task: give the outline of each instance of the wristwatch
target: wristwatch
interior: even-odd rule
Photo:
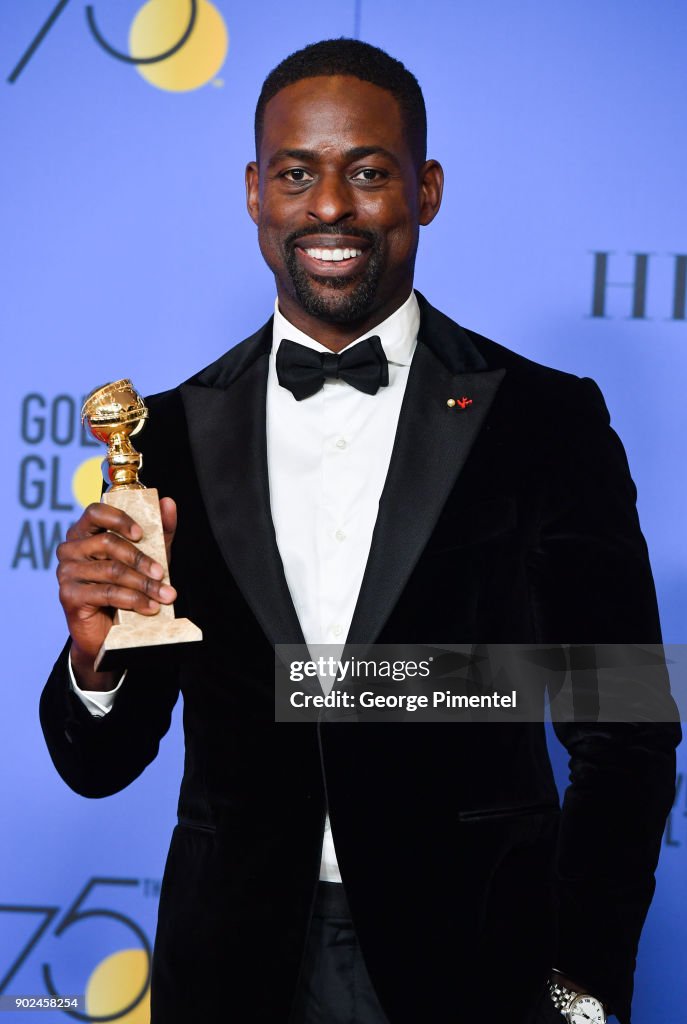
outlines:
[[[554,1005],[561,1013],[568,1024],[606,1024],[607,1018],[604,1008],[601,1002],[593,996],[587,993],[579,993],[569,989],[554,981],[549,981],[549,991]]]

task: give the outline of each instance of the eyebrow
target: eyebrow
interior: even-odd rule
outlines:
[[[359,146],[346,151],[344,157],[347,163],[375,155],[385,157],[399,167],[399,160],[392,152],[381,146]],[[284,159],[293,159],[304,162],[318,162],[318,153],[312,150],[296,148],[292,149],[283,148],[273,154],[268,163],[268,168]]]

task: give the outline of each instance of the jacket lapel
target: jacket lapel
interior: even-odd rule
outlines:
[[[421,554],[484,422],[506,370],[502,369],[489,370],[483,357],[465,332],[419,297],[422,319],[417,348],[411,367],[388,473],[382,494],[368,561],[347,640],[347,644],[366,644],[375,642]],[[447,400],[472,398],[470,405],[447,407]]]
[[[257,334],[232,350],[211,366],[181,386],[193,458],[201,492],[213,533],[227,565],[271,644],[304,642],[283,570],[270,510],[266,441],[266,389],[273,325],[270,320]]]

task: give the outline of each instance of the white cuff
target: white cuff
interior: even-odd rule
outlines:
[[[94,717],[103,717],[111,708],[116,698],[116,694],[121,686],[126,674],[126,669],[115,688],[108,691],[87,691],[80,689],[76,681],[71,661],[71,653],[68,657],[68,666],[71,688]]]

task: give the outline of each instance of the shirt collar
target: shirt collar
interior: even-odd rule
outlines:
[[[413,290],[407,300],[392,314],[381,323],[350,343],[346,349],[371,336],[379,336],[388,362],[398,365],[409,365],[415,350],[420,321],[420,309]],[[320,352],[329,352],[330,350],[291,324],[283,315],[279,309],[278,300],[275,300],[275,307],[273,327],[273,352],[275,352],[281,340],[286,338]]]

